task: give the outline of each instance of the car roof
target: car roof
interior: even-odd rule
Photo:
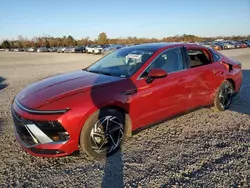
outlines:
[[[163,42],[159,43],[149,43],[134,45],[127,47],[125,48],[136,48],[142,50],[152,51],[155,52],[159,50],[160,49],[164,48],[179,47],[177,46],[193,47],[204,48],[204,47],[194,43],[187,43],[171,42]]]

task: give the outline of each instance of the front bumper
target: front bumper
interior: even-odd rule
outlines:
[[[235,84],[235,92],[234,97],[237,97],[239,93],[241,93],[243,86],[242,88],[243,84],[243,75],[242,71],[240,71],[236,74],[235,75],[235,80],[234,78]]]
[[[95,49],[94,52],[96,54],[102,54],[103,52],[103,50],[101,49]]]
[[[77,150],[78,150],[78,144],[76,147],[76,143],[70,139],[70,138],[69,134],[68,137],[64,139],[59,138],[57,134],[56,136],[57,131],[58,130],[53,128],[48,130],[48,126],[43,127],[35,121],[24,119],[21,115],[16,112],[13,106],[12,106],[11,110],[14,123],[14,127],[15,135],[17,140],[25,151],[32,155],[42,157],[56,157],[68,155],[72,153]],[[64,128],[63,126],[58,128],[60,128],[60,130],[65,130],[65,132],[67,132]]]

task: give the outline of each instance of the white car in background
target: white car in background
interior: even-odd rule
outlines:
[[[58,47],[57,49],[57,53],[64,53],[64,52],[66,48],[67,47]]]
[[[86,53],[99,54],[103,53],[103,49],[101,45],[88,45],[86,48]]]
[[[41,47],[37,49],[37,52],[49,52],[48,48],[46,47]]]
[[[37,50],[38,49],[32,47],[27,50],[29,52],[36,52]]]
[[[224,43],[225,49],[231,49],[235,48],[235,45],[228,43]]]

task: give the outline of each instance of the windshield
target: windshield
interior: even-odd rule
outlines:
[[[153,54],[155,52],[151,51],[148,51],[144,49],[139,49],[135,47],[130,47],[128,48],[123,48],[119,50],[117,50],[111,53],[99,60],[87,69],[87,71],[96,73],[109,75],[112,76],[125,77],[129,77],[135,73]]]

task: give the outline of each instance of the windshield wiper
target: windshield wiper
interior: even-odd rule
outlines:
[[[106,72],[100,71],[86,70],[84,70],[92,73],[94,73],[101,74],[111,76],[111,74]]]

